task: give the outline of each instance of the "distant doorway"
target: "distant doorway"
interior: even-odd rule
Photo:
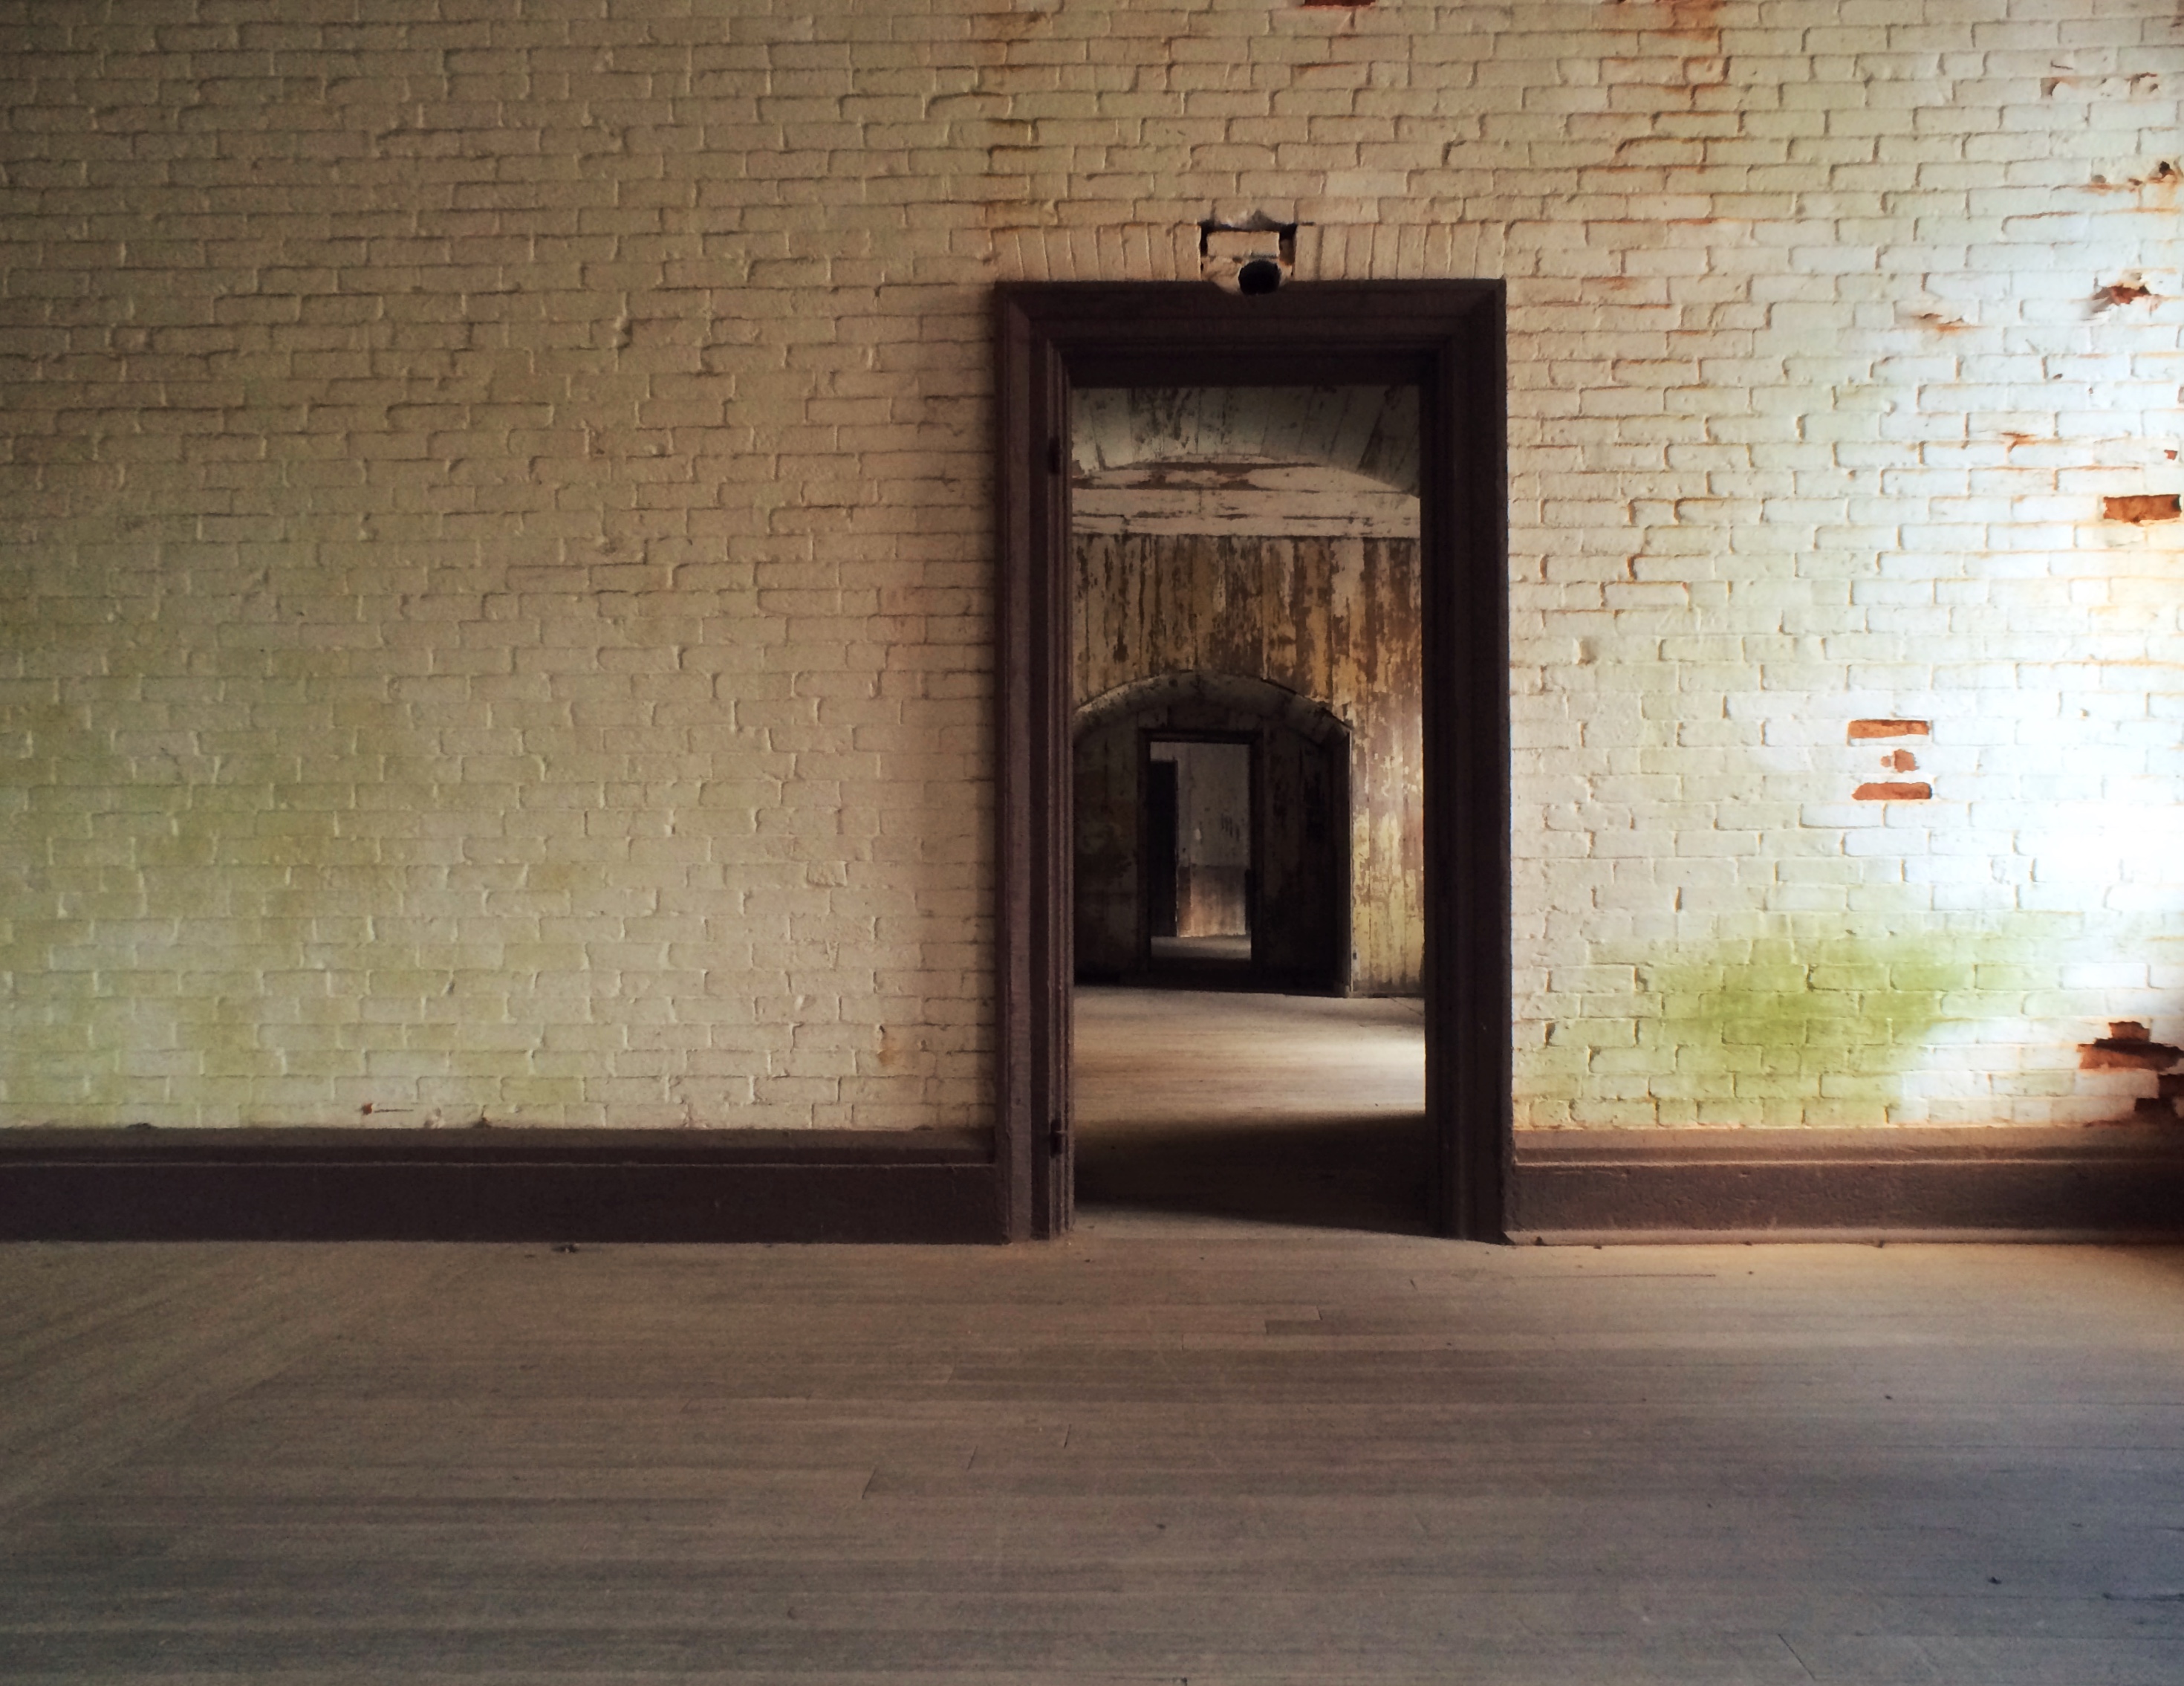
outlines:
[[[1256,740],[1205,740],[1146,734],[1143,738],[1144,849],[1140,879],[1146,930],[1144,967],[1149,976],[1202,979],[1211,984],[1249,979],[1252,971],[1256,857],[1263,831],[1255,819]]]
[[[1184,673],[1128,685],[1079,710],[1072,742],[1075,974],[1077,981],[1344,994],[1348,983],[1350,885],[1348,798],[1350,736],[1343,722],[1323,708],[1271,684],[1235,676]]]

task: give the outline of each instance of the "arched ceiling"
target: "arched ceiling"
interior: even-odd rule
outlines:
[[[1415,537],[1418,532],[1418,403],[1415,387],[1089,388],[1072,394],[1072,505],[1076,528],[1084,532],[1254,534],[1298,537]]]

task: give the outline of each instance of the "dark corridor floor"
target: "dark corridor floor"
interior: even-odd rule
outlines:
[[[1416,1001],[1084,986],[1077,991],[1074,1063],[1077,1198],[1088,1219],[1170,1213],[1290,1225],[1417,1234],[1426,1231],[1427,1142],[1424,1136],[1423,1002]]]

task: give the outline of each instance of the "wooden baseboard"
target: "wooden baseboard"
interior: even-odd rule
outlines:
[[[438,1132],[287,1130],[0,1131],[0,1241],[296,1240],[993,1242],[1003,1239],[1003,1209],[989,1133],[493,1131]],[[2125,1128],[2086,1131],[1527,1132],[1518,1138],[1509,1225],[1512,1240],[1561,1244],[1718,1240],[2173,1239],[2184,1235],[2184,1129]]]
[[[2172,1239],[2184,1234],[2184,1129],[2120,1126],[2086,1130],[1903,1130],[1802,1133],[1744,1131],[1524,1132],[1518,1136],[1508,1231],[1513,1240],[1557,1243],[1696,1240]]]
[[[1004,1237],[991,1136],[987,1132],[687,1132],[503,1130],[433,1132],[254,1129],[136,1132],[45,1130],[0,1131],[0,1240],[296,1240],[993,1242]]]

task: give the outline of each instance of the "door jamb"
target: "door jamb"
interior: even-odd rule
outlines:
[[[1072,387],[1414,382],[1420,388],[1423,750],[1427,1087],[1435,1226],[1451,1237],[1496,1240],[1504,1236],[1512,1154],[1507,450],[1504,287],[1498,281],[1302,283],[1258,299],[1234,297],[1204,283],[1010,283],[996,288],[998,601],[997,1186],[1003,1232],[1011,1239],[1058,1235],[1070,1222],[1072,589],[1068,400]]]

